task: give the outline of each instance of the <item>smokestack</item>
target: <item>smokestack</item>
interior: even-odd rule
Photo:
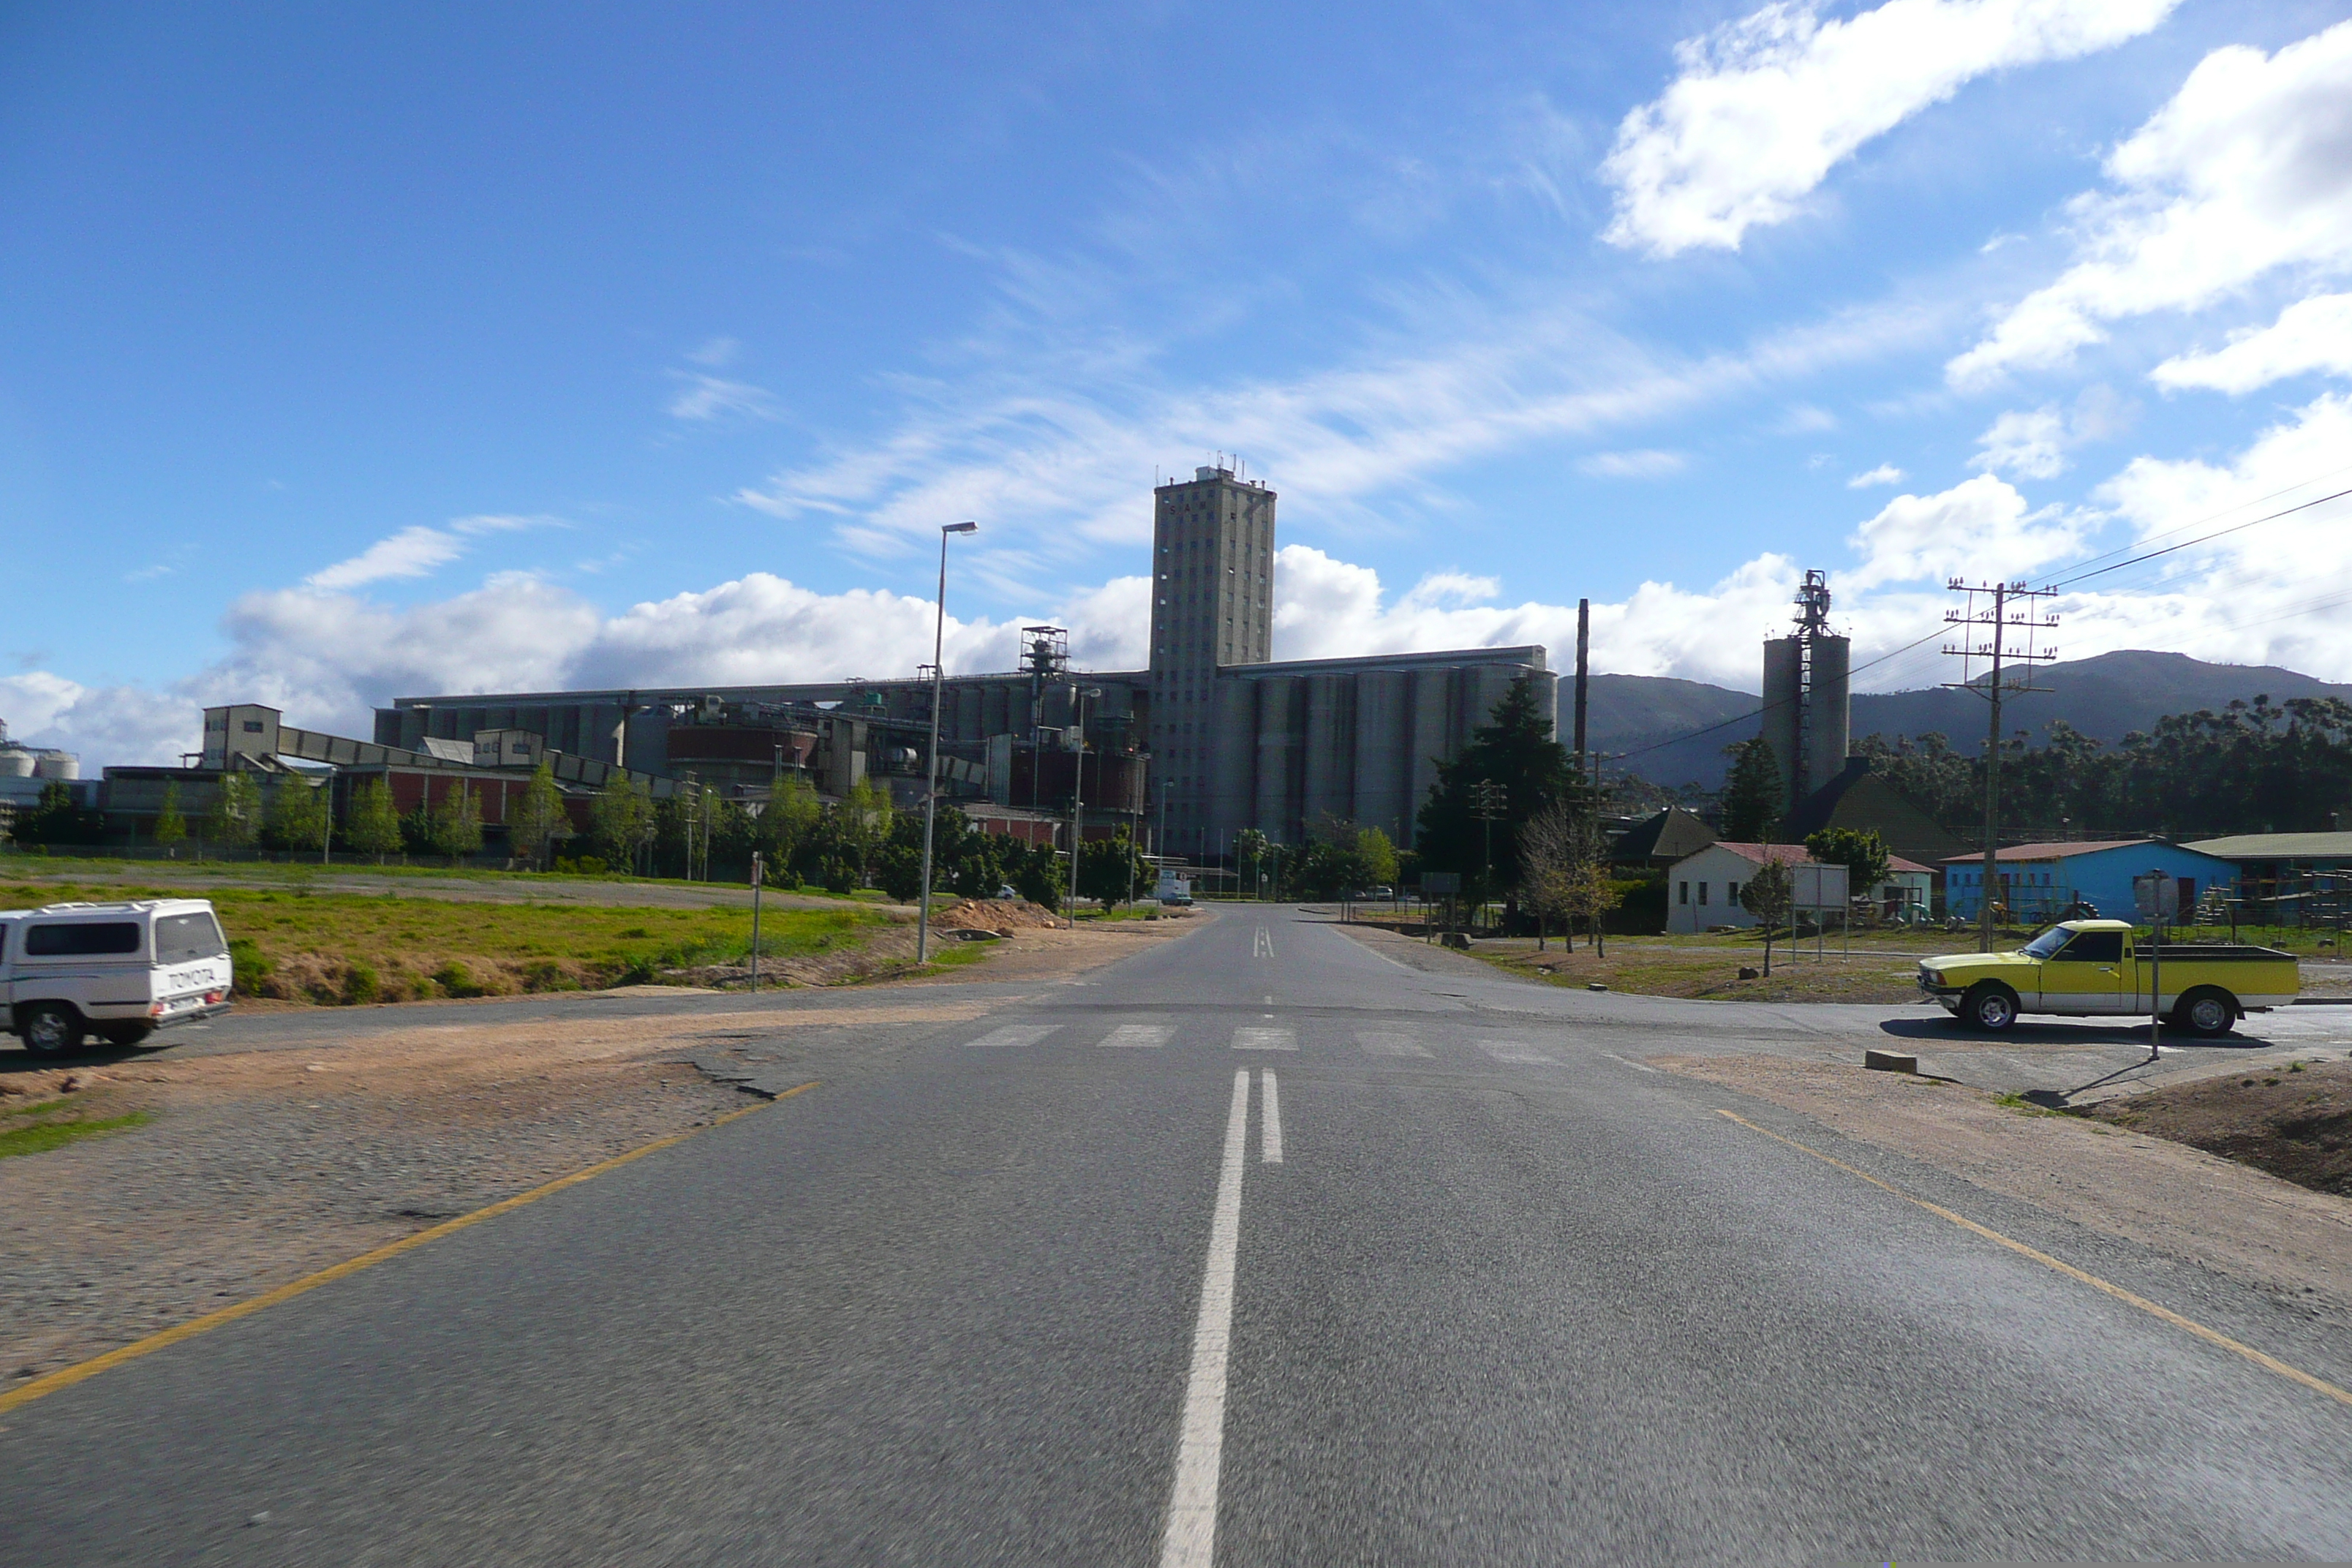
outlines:
[[[1590,598],[1580,598],[1579,605],[1573,723],[1574,750],[1577,757],[1580,777],[1583,776],[1586,764],[1589,681],[1589,640]]]

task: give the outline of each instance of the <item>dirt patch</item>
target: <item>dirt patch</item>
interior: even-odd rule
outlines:
[[[2352,1197],[2352,1062],[2306,1063],[2210,1079],[2104,1101],[2082,1113],[2104,1122],[2187,1145],[2242,1163],[2315,1191]]]
[[[0,1163],[0,1388],[190,1319],[751,1102],[683,1059],[709,1050],[713,1033],[865,1027],[978,1017],[986,1004],[960,1002],[613,1019],[582,1016],[520,1024],[469,1024],[452,1004],[417,1008],[415,1026],[296,1048],[198,1058],[161,1058],[7,1074],[0,1111],[70,1099],[82,1118],[149,1117],[147,1121]]]
[[[1651,1064],[1683,1076],[1711,1081],[1796,1110],[1840,1133],[1886,1148],[2104,1233],[2119,1236],[2284,1295],[2352,1312],[2352,1201],[2303,1189],[2232,1161],[2175,1142],[2026,1105],[1958,1085],[1846,1066],[1759,1057],[1659,1058]]]
[[[1043,907],[1024,900],[965,900],[933,914],[931,923],[935,929],[989,931],[1002,933],[1024,930],[1056,929],[1063,924],[1059,916]]]

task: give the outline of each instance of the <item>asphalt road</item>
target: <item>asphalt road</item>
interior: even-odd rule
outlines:
[[[2338,1385],[2352,1384],[2352,1344],[2262,1295],[2005,1201],[1721,1089],[1634,1066],[1639,1017],[1579,1016],[1523,988],[1409,972],[1314,919],[1240,910],[1116,967],[963,1025],[901,1026],[866,1067],[723,1128],[0,1415],[0,1560],[34,1563],[1360,1563],[2352,1556],[2352,1409],[1759,1131],[1772,1129]],[[1721,1035],[1738,1020],[1720,1012],[1663,1032]]]

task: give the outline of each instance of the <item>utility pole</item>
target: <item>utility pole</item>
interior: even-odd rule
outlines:
[[[1077,687],[1074,682],[1072,689],[1072,708],[1074,748],[1071,857],[1070,877],[1066,895],[1066,924],[1074,930],[1077,893],[1076,885],[1078,879],[1082,844],[1083,807],[1082,804],[1083,765],[1086,750],[1084,700],[1089,697],[1100,698],[1100,689]]]
[[[1579,598],[1573,718],[1573,740],[1580,779],[1584,777],[1587,763],[1588,725],[1590,598]]]
[[[1966,595],[1966,608],[1947,611],[1946,621],[1954,626],[1989,628],[1990,636],[1979,641],[1977,633],[1963,630],[1959,645],[1945,644],[1942,652],[1963,658],[1963,680],[1947,685],[1977,693],[1989,700],[1989,724],[1985,755],[1985,793],[1979,920],[1980,951],[1990,952],[1994,946],[1994,897],[2000,884],[1998,853],[1999,768],[2003,694],[2043,690],[2006,671],[2012,665],[2029,669],[2055,658],[2055,648],[2036,648],[2033,633],[2058,626],[2056,616],[2035,616],[2033,601],[2054,596],[2054,588],[2028,589],[2021,582],[1971,586],[1956,578],[1948,581],[1948,590]],[[1969,665],[1980,658],[1989,660],[1989,672],[1981,681],[1969,679]],[[2011,626],[2025,634],[2023,647],[2010,646],[2006,637]],[[1979,612],[1979,597],[1989,599],[1990,608]]]
[[[1471,791],[1474,813],[1484,823],[1480,901],[1482,908],[1491,892],[1491,842],[1493,823],[1507,810],[1507,787],[1489,779],[1479,781]]]

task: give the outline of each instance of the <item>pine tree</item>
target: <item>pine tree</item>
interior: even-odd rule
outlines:
[[[403,848],[401,826],[387,779],[378,776],[362,781],[353,792],[344,831],[345,845],[354,852],[374,856],[380,865],[387,856]]]
[[[1520,826],[1552,805],[1568,801],[1576,811],[1589,809],[1589,790],[1581,784],[1567,750],[1553,737],[1553,722],[1538,701],[1532,681],[1522,676],[1493,710],[1493,721],[1478,728],[1455,761],[1438,763],[1439,779],[1417,815],[1417,846],[1423,869],[1452,870],[1475,878],[1486,859],[1489,826],[1476,813],[1475,795],[1480,784],[1492,784],[1502,790],[1502,810],[1491,826],[1492,887],[1511,890],[1520,882],[1517,843]]]
[[[1737,843],[1769,843],[1779,821],[1784,795],[1782,776],[1770,744],[1759,735],[1728,749],[1734,762],[1720,801],[1720,832],[1723,839]]]

